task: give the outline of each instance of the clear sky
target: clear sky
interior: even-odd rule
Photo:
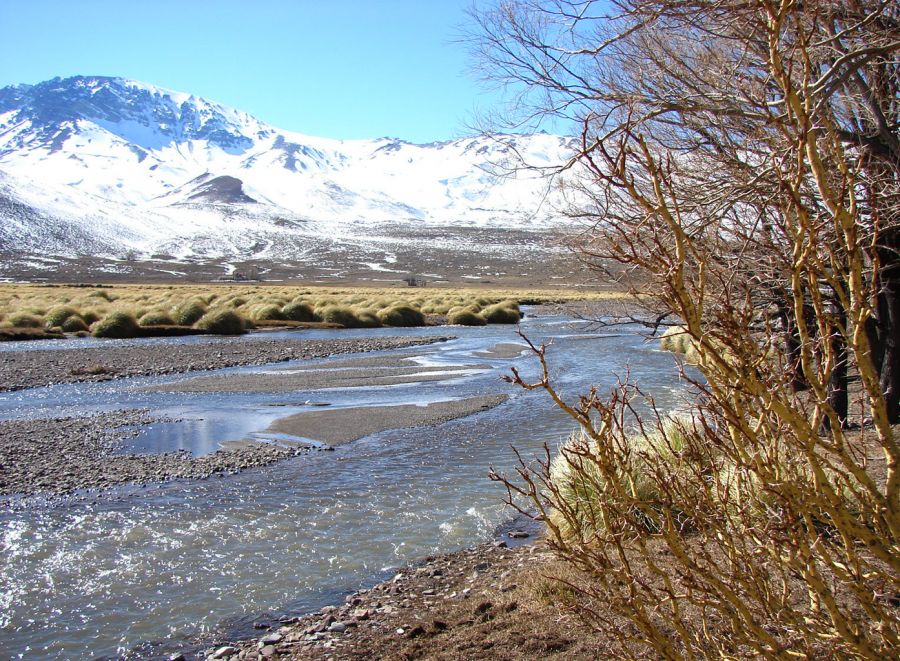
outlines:
[[[248,112],[277,127],[313,135],[346,139],[391,136],[422,143],[462,136],[477,109],[487,109],[497,100],[475,81],[466,48],[454,41],[472,0],[0,0],[0,87],[16,83],[35,83],[58,76],[85,75],[121,76],[201,96]]]

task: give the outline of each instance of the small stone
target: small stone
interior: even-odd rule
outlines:
[[[236,654],[240,651],[238,648],[231,646],[223,646],[216,650],[212,655],[214,659],[222,659]]]
[[[167,657],[167,661],[186,661],[186,660],[185,656],[181,653],[176,653]]]
[[[404,635],[405,631],[403,628],[397,628],[396,631],[397,635]]]
[[[335,633],[344,633],[348,627],[342,622],[334,622],[329,626],[328,631]]]
[[[512,539],[523,539],[528,538],[531,536],[528,532],[521,530],[513,530],[508,532],[508,537]]]
[[[265,658],[274,656],[276,649],[274,645],[266,645],[259,650],[260,655]]]
[[[283,636],[278,633],[272,633],[260,638],[259,642],[263,645],[275,645],[283,640]]]
[[[505,541],[501,540],[493,542],[493,547],[501,549],[509,547],[508,546],[508,545]]]

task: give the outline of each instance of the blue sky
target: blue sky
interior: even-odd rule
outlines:
[[[312,135],[349,139],[394,136],[417,142],[446,139],[465,134],[476,110],[490,108],[498,100],[476,82],[465,47],[454,42],[472,0],[0,0],[0,87],[80,74],[121,76],[195,94],[244,110],[275,126]]]

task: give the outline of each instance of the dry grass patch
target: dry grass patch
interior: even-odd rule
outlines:
[[[317,287],[274,285],[246,285],[211,283],[200,285],[121,285],[95,288],[71,285],[0,284],[0,323],[7,328],[14,325],[13,321],[52,326],[62,326],[66,319],[78,315],[87,327],[114,313],[125,313],[139,318],[141,326],[177,325],[191,327],[212,309],[233,309],[249,328],[255,320],[261,326],[273,321],[315,322],[322,319],[322,311],[331,308],[345,309],[344,319],[355,327],[420,325],[420,315],[446,315],[453,310],[470,309],[476,316],[488,309],[496,320],[503,318],[509,324],[518,320],[512,312],[520,304],[610,299],[622,296],[617,294],[563,290],[524,290],[469,288],[416,289],[412,288]],[[469,323],[483,323],[469,316]]]

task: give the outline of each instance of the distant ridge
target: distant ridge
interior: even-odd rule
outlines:
[[[331,241],[343,236],[358,240],[372,235],[374,226],[492,228],[542,232],[560,221],[560,199],[545,179],[533,171],[505,172],[519,154],[536,167],[562,164],[573,148],[572,139],[550,135],[477,137],[419,145],[394,138],[343,141],[309,136],[274,128],[246,113],[196,96],[122,78],[78,76],[0,88],[0,252],[22,250],[59,255],[113,255],[126,251],[138,257],[164,252],[178,259],[236,258],[250,254],[257,258],[292,259],[302,252],[309,237]]]

